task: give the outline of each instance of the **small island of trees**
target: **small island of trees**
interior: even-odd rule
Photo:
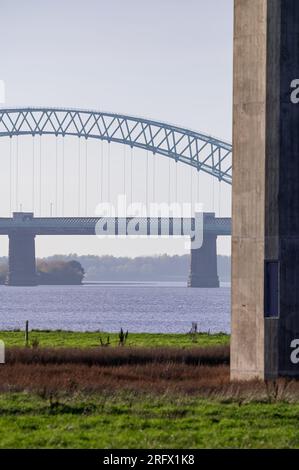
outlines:
[[[82,284],[85,272],[82,266],[79,262],[74,260],[68,261],[57,260],[53,261],[37,260],[37,281],[39,285],[78,285]],[[8,272],[8,264],[3,262],[0,266],[0,283],[1,285],[5,284]]]
[[[85,272],[82,266],[79,262],[74,260],[68,261],[56,260],[58,261],[53,261],[37,260],[37,268],[38,284],[43,285],[78,285],[82,284]]]

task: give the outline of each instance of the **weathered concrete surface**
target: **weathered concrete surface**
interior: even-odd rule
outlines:
[[[235,0],[234,59],[234,110],[233,151],[233,201],[232,224],[232,328],[231,351],[231,379],[243,379],[255,377],[264,378],[264,298],[263,293],[264,275],[265,227],[265,180],[266,138],[266,65],[267,57],[266,48],[267,26],[267,0]]]
[[[35,236],[30,234],[20,232],[16,234],[13,233],[9,235],[9,270],[6,284],[10,286],[32,286],[37,285],[36,265],[35,254]]]
[[[233,184],[232,291],[232,320],[231,379],[270,378],[286,375],[299,376],[299,367],[291,362],[291,341],[299,338],[299,106],[292,104],[290,83],[299,77],[299,0],[235,0],[234,77],[234,133]],[[266,295],[264,283],[265,261],[277,261],[279,290],[277,318],[265,318],[264,303]]]

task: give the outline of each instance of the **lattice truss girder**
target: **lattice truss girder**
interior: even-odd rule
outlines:
[[[115,142],[139,148],[174,159],[216,177],[221,181],[231,184],[232,180],[232,148],[230,144],[200,133],[168,124],[140,118],[101,112],[69,109],[33,108],[23,108],[19,109],[0,109],[0,136],[33,135],[60,135],[64,136],[69,135],[104,140],[108,142]]]

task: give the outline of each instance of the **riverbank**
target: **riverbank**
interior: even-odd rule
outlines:
[[[109,341],[109,347],[115,347],[119,345],[119,333],[99,332],[78,332],[58,330],[54,331],[46,330],[33,330],[29,332],[29,345],[35,344],[41,347],[58,347],[81,348],[93,348],[101,346],[101,340],[104,345]],[[229,344],[229,335],[223,333],[213,334],[204,333],[190,334],[162,334],[140,333],[129,333],[126,342],[126,346],[135,347],[147,347],[151,348],[160,347],[171,347],[182,348],[198,346],[198,347],[215,346],[224,346]],[[25,344],[25,331],[17,330],[15,331],[0,331],[0,340],[4,341],[6,347],[23,347]]]

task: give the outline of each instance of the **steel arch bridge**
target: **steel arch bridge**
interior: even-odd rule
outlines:
[[[37,135],[74,136],[86,138],[98,139],[109,143],[114,142],[142,149],[171,158],[177,162],[181,162],[215,177],[219,180],[231,185],[232,181],[232,145],[228,143],[204,134],[169,124],[142,118],[90,110],[59,108],[42,108],[29,107],[25,108],[0,108],[0,137],[9,137],[27,135],[33,136]]]

